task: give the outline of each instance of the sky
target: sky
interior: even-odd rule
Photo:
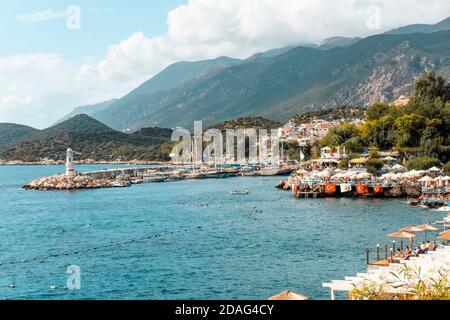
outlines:
[[[75,107],[121,97],[174,62],[181,61],[193,61],[221,56],[244,58],[258,52],[293,44],[316,43],[333,36],[365,37],[409,24],[420,23],[433,24],[450,16],[450,1],[444,0],[256,0],[138,0],[129,1],[109,0],[39,0],[1,0],[0,5],[0,36],[3,40],[0,46],[0,122],[15,122],[41,128],[47,127],[68,113]]]

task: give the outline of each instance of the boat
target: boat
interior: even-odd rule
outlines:
[[[247,189],[243,191],[230,191],[230,195],[247,195],[249,194],[249,190]]]
[[[265,167],[261,168],[259,172],[261,176],[274,176],[279,174],[280,173],[279,169],[281,168],[274,166],[270,167]]]
[[[256,171],[247,171],[245,172],[241,172],[241,174],[240,175],[245,177],[249,177],[258,176],[258,172]]]
[[[412,206],[420,206],[421,203],[420,200],[416,199],[410,199],[405,203],[407,203]]]
[[[166,177],[162,175],[154,174],[146,175],[148,174],[144,175],[143,176],[143,182],[146,183],[153,183],[164,182],[166,179]]]
[[[450,207],[448,206],[445,206],[438,208],[433,211],[444,212],[450,212]]]

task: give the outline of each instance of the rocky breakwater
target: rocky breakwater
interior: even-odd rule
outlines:
[[[68,190],[91,189],[109,188],[120,187],[127,187],[131,185],[131,182],[129,180],[119,179],[95,179],[91,177],[82,175],[72,176],[60,175],[56,175],[58,176],[53,176],[42,178],[37,179],[28,184],[24,185],[23,188],[29,190],[38,190],[42,191],[59,190]]]
[[[288,182],[290,181],[288,181],[283,180],[279,182],[276,186],[277,189],[279,189],[283,190],[288,191],[292,189],[292,185]]]

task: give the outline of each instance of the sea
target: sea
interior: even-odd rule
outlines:
[[[314,299],[330,299],[330,292],[321,283],[366,271],[366,249],[371,248],[371,259],[375,258],[374,251],[378,243],[384,252],[385,244],[394,245],[387,235],[405,226],[427,223],[442,219],[444,213],[407,205],[404,200],[331,198],[327,199],[297,199],[289,192],[278,190],[274,187],[282,177],[243,177],[142,184],[127,188],[48,192],[23,190],[21,186],[36,178],[64,172],[64,166],[2,166],[0,170],[0,299],[45,299],[56,300],[79,299],[147,299],[170,300],[250,299],[263,300],[287,289],[306,295]],[[83,165],[77,167],[77,171],[93,171],[118,166],[106,165]],[[229,191],[250,189],[249,195],[232,196]],[[435,234],[429,232],[427,237],[435,240]],[[422,241],[425,235],[420,234],[415,241]]]

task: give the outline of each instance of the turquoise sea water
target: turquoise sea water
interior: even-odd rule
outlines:
[[[18,167],[0,167],[0,287],[0,299],[264,299],[285,289],[289,289],[320,299],[329,299],[329,291],[321,287],[322,283],[334,279],[339,279],[365,270],[365,248],[389,242],[386,235],[406,225],[426,223],[441,219],[444,214],[420,208],[412,208],[398,200],[322,199],[296,199],[288,192],[279,191],[274,188],[280,177],[247,177],[212,180],[184,181],[171,183],[138,185],[130,188],[66,192],[22,191],[21,185],[38,177],[64,172],[63,166],[23,166]],[[81,290],[68,290],[64,288],[68,275],[65,270],[71,264],[81,268]],[[231,196],[228,191],[248,188],[252,191],[249,196]],[[92,171],[106,166],[78,166],[79,171]]]

